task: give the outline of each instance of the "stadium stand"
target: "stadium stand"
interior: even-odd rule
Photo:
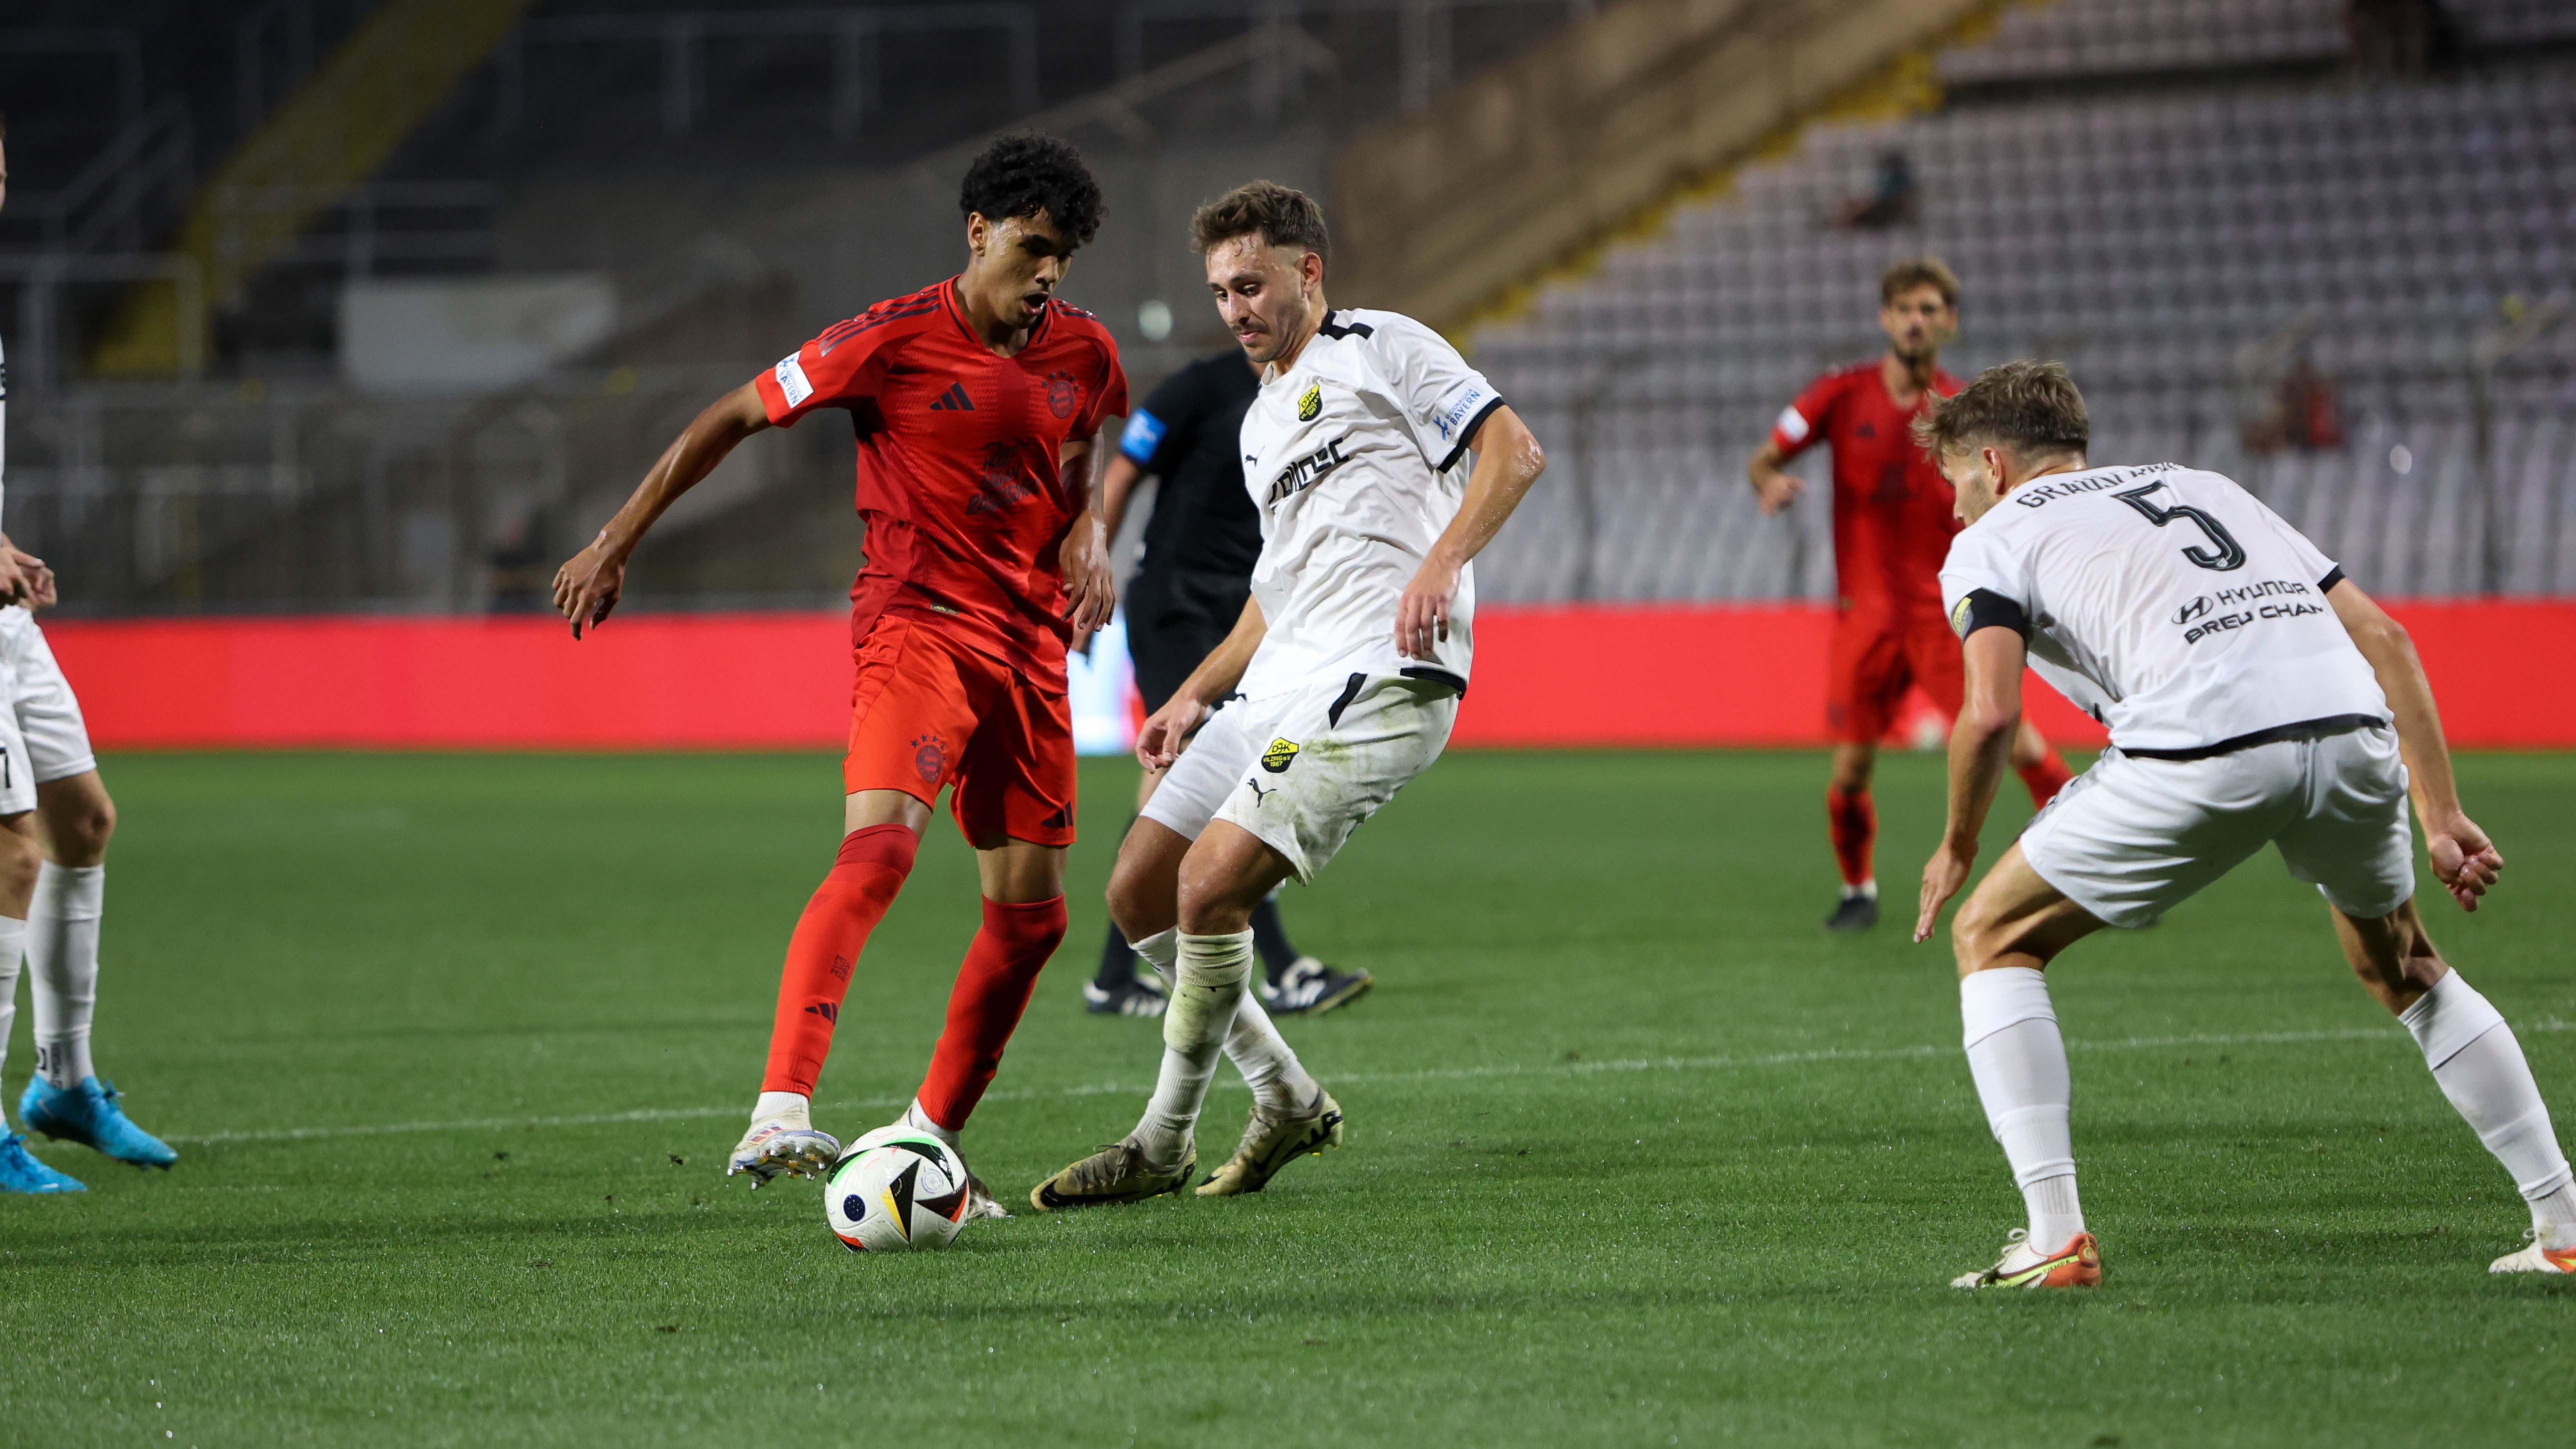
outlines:
[[[2094,401],[2098,460],[2181,458],[2239,475],[2378,589],[2399,596],[2576,591],[2576,463],[2568,421],[2576,390],[2576,328],[2556,326],[2576,290],[2575,58],[2544,43],[2576,32],[2565,7],[2492,3],[2457,8],[2477,46],[2460,69],[2418,77],[2357,75],[2342,64],[2341,6],[2283,1],[2221,6],[2178,0],[2069,0],[2009,14],[1991,41],[1943,56],[1940,73],[1979,84],[1936,115],[1812,127],[1789,159],[1741,171],[1725,195],[1676,207],[1656,239],[1607,252],[1590,275],[1547,288],[1524,317],[1480,333],[1478,359],[1557,446],[1566,481],[1497,544],[1486,588],[1508,599],[1827,599],[1832,588],[1829,518],[1817,491],[1787,519],[1760,519],[1740,464],[1796,388],[1827,364],[1874,353],[1875,275],[1893,257],[1927,251],[1947,258],[1964,278],[1963,337],[1944,361],[1956,372],[2020,354],[2066,358]],[[1833,219],[1891,152],[1908,158],[1915,191],[1913,220],[1886,230],[1844,230]],[[2285,446],[2274,411],[2293,372],[2331,390],[2341,436]],[[2247,79],[2241,68],[2295,59],[2326,62],[2320,69]],[[2039,82],[2130,73],[2067,93]]]
[[[541,0],[365,178],[327,178],[344,193],[213,310],[212,326],[176,351],[180,381],[101,381],[86,367],[115,291],[186,269],[164,246],[201,187],[392,4],[281,0],[248,14],[145,4],[121,30],[66,0],[35,0],[51,30],[85,21],[114,59],[129,52],[186,137],[147,215],[101,227],[80,272],[58,227],[0,231],[0,282],[19,391],[10,481],[12,521],[83,581],[70,613],[301,609],[478,610],[526,603],[526,557],[568,551],[696,408],[820,326],[953,264],[955,175],[976,138],[1009,124],[1039,124],[1083,143],[1119,202],[1071,293],[1117,326],[1140,386],[1216,339],[1198,320],[1196,268],[1171,239],[1195,201],[1253,171],[1322,186],[1335,140],[1593,9],[1590,0],[1006,0],[995,3],[690,4],[680,0]],[[846,455],[810,428],[729,466],[685,504],[634,597],[666,607],[826,601],[845,587],[857,546],[847,526]],[[343,307],[366,285],[440,277],[559,278],[595,278],[616,295],[613,327],[504,388],[388,395],[351,384]],[[58,177],[99,165],[119,123],[112,112],[21,149],[11,221],[54,216]],[[1137,320],[1147,299],[1186,321],[1150,336]]]
[[[1120,203],[1069,292],[1117,327],[1140,387],[1205,345],[1191,260],[1167,241],[1194,200],[1249,172],[1332,188],[1350,264],[1336,298],[1465,323],[1373,266],[1390,188],[1447,209],[1453,159],[1412,132],[1375,147],[1407,115],[1508,119],[1508,99],[1557,92],[1590,0],[1066,0],[837,7],[544,0],[369,175],[357,177],[217,313],[174,382],[98,382],[82,370],[116,290],[176,275],[166,245],[204,185],[384,6],[363,0],[280,0],[244,11],[143,2],[106,27],[71,0],[37,0],[0,31],[20,183],[0,224],[0,280],[15,378],[11,514],[83,583],[75,611],[511,607],[528,558],[567,550],[699,403],[803,333],[944,263],[957,148],[1016,118],[1066,131],[1088,148]],[[1779,406],[1822,365],[1874,351],[1871,280],[1897,254],[1943,254],[1969,286],[1954,371],[2026,352],[2065,356],[2094,396],[2103,456],[2184,456],[2243,475],[2388,593],[2575,592],[2575,378],[2576,9],[2543,0],[2448,0],[2449,48],[2396,65],[2364,62],[2345,0],[2064,0],[2003,8],[1986,34],[1886,72],[1843,118],[1804,125],[1833,92],[1803,50],[1770,69],[1801,74],[1730,123],[1787,143],[1671,201],[1676,173],[1556,197],[1577,228],[1513,256],[1511,282],[1663,196],[1659,229],[1540,289],[1520,315],[1473,331],[1477,353],[1548,441],[1557,468],[1483,569],[1487,594],[1507,599],[1824,599],[1830,590],[1829,522],[1819,495],[1786,520],[1757,519],[1739,465]],[[613,327],[506,390],[390,396],[344,379],[340,311],[352,282],[483,275],[599,278],[617,297]],[[662,607],[829,599],[853,553],[833,440],[810,428],[719,473],[638,573],[636,598]],[[1991,4],[1750,0],[1668,7],[1721,41],[1805,19],[1861,73],[1881,67],[1880,37],[1929,34]],[[1833,222],[1900,155],[1911,214],[1875,231]],[[2281,416],[2290,378],[2332,401],[2332,441]],[[1726,87],[1665,85],[1705,100],[1652,126],[1699,125],[1726,105]],[[1166,336],[1139,330],[1146,301],[1182,319]],[[1585,37],[1654,5],[1603,5]],[[965,46],[980,58],[965,84],[941,66]],[[1581,129],[1509,141],[1562,152]]]

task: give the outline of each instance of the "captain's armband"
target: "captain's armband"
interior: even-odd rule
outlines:
[[[1978,630],[1993,626],[2007,627],[2027,641],[2032,631],[2025,609],[2018,602],[1995,592],[1981,588],[1971,590],[1959,600],[1950,612],[1950,621],[1955,633],[1963,641]]]

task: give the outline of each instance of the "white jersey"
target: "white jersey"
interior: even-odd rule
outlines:
[[[2113,744],[2124,750],[2195,751],[2288,725],[2352,716],[2391,719],[2374,673],[2323,596],[2343,575],[2313,544],[2237,484],[2218,474],[2161,463],[2044,476],[2022,484],[1954,539],[1939,579],[1953,625],[1964,633],[1989,608],[2025,627],[2031,663],[2041,676],[2108,728]]]
[[[1264,544],[1250,582],[1267,630],[1239,688],[1253,700],[1296,689],[1323,675],[1368,674],[1440,679],[1465,689],[1472,654],[1473,566],[1461,570],[1448,637],[1427,661],[1397,655],[1394,639],[1399,598],[1461,506],[1467,475],[1467,440],[1502,400],[1446,340],[1414,319],[1387,312],[1347,309],[1332,311],[1286,373],[1266,373],[1241,427],[1246,484],[1259,513]]]

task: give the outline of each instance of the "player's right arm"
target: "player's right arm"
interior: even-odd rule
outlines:
[[[577,640],[586,624],[595,626],[606,619],[619,600],[626,563],[646,531],[683,493],[705,479],[730,451],[746,438],[773,425],[755,383],[746,383],[710,405],[670,444],[626,502],[590,545],[561,567],[554,581],[554,605],[570,622]]]
[[[1243,612],[1225,640],[1201,662],[1160,711],[1148,719],[1140,731],[1136,747],[1137,758],[1149,771],[1167,768],[1176,761],[1190,735],[1224,698],[1235,690],[1266,633],[1266,621],[1256,599],[1247,599]]]
[[[1795,501],[1805,486],[1805,481],[1782,466],[1818,440],[1837,392],[1837,377],[1831,374],[1810,384],[1793,403],[1783,410],[1766,440],[1748,459],[1747,478],[1756,492],[1762,514],[1772,517]]]
[[[1768,439],[1748,459],[1748,477],[1764,517],[1774,516],[1794,502],[1804,486],[1804,480],[1782,468],[1785,456],[1775,441]]]
[[[2489,838],[2462,810],[2447,743],[2429,681],[2407,631],[2348,579],[2337,579],[2325,596],[2355,644],[2372,667],[2394,718],[2417,815],[2424,829],[2433,872],[2464,911],[2476,909],[2477,899],[2497,881],[2504,862]]]
[[[1982,830],[2009,759],[2022,714],[2021,686],[2028,645],[2018,605],[1980,589],[1963,601],[1963,701],[1949,743],[1947,822],[1942,842],[1924,869],[1914,941],[1928,940],[1942,906],[1965,886],[1978,851]]]

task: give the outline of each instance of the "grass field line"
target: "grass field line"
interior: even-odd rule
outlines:
[[[1510,1063],[1388,1072],[1335,1074],[1333,1083],[1382,1084],[1627,1073],[1751,1070],[1844,1062],[1899,1061],[1941,1057],[1961,1050],[1954,1042],[1878,1048],[1828,1048],[1762,1054],[1584,1060],[1536,1064]],[[533,1129],[697,1120],[742,1115],[739,1102],[718,1106],[631,1109],[626,1111],[317,1126],[169,1135],[168,1141],[188,1145],[244,1144],[390,1135]],[[2389,1027],[2220,1034],[2192,1034],[2067,1041],[2070,1052],[2089,1052],[2386,1041],[2402,1031]],[[1029,1101],[1112,1095],[1148,1096],[1150,1083],[1094,1083],[1042,1089],[1008,1089],[987,1093],[986,1101]],[[826,1111],[896,1109],[908,1104],[909,1097],[875,1097],[828,1103]],[[2554,1034],[2576,1030],[2576,1023],[2553,1018],[2516,1025],[2518,1034]],[[1242,1090],[1240,1082],[1227,1082],[1226,1090]]]

